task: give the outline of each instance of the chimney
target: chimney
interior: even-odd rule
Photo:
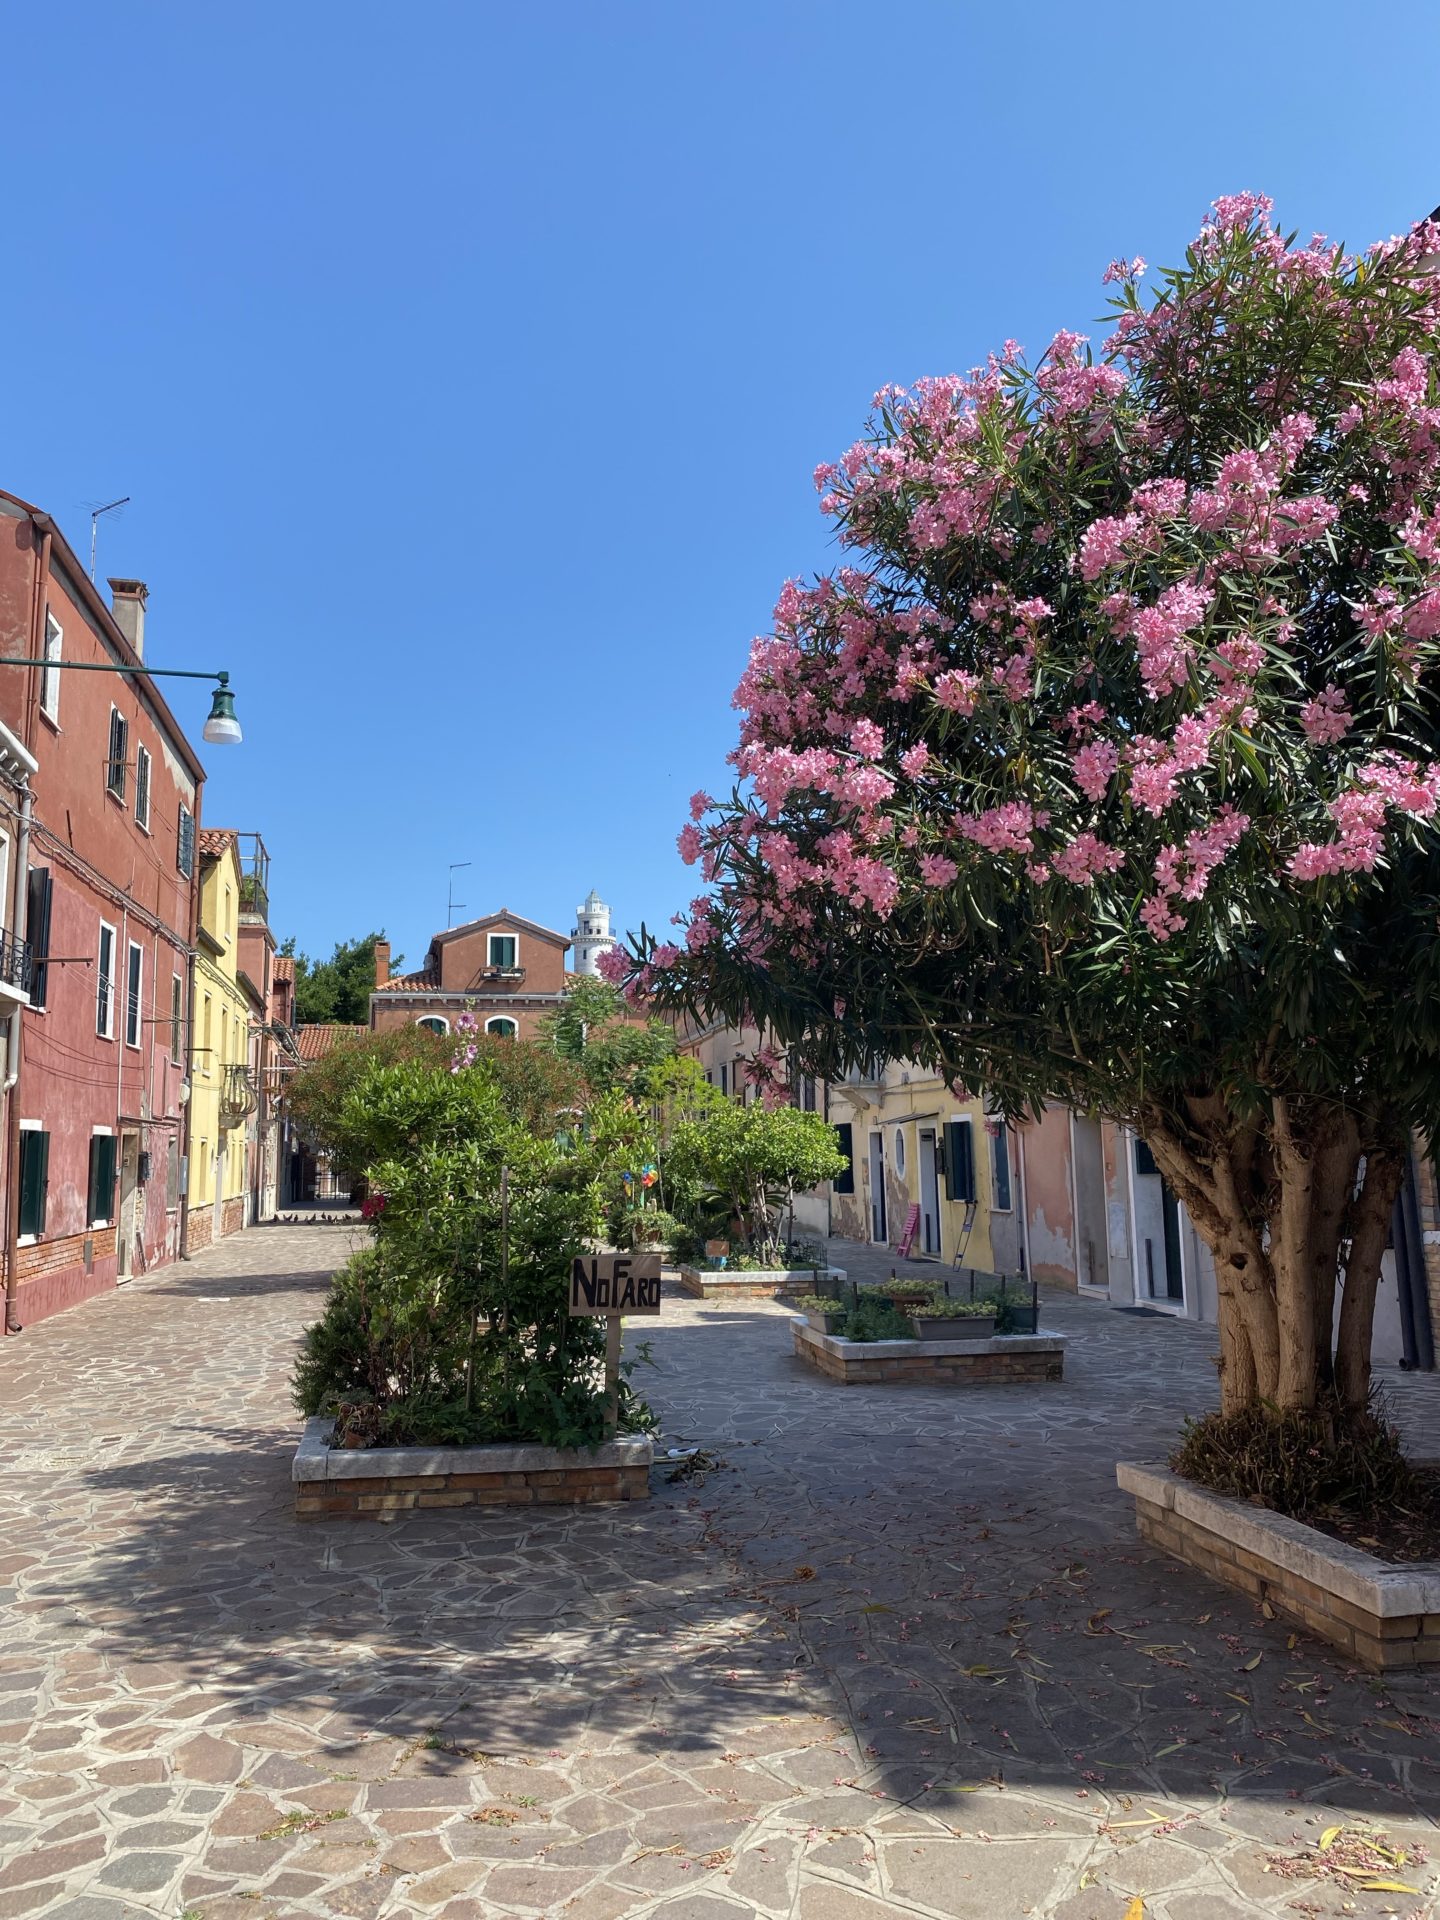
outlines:
[[[375,983],[377,988],[387,982],[390,977],[390,964],[391,946],[389,940],[377,939],[375,943]]]
[[[111,577],[108,582],[112,592],[112,613],[117,625],[130,643],[137,657],[143,660],[145,615],[148,590],[144,581]]]

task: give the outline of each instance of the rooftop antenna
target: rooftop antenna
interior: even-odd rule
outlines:
[[[467,903],[455,901],[453,897],[453,875],[455,871],[468,867],[473,863],[467,862],[451,863],[449,869],[449,880],[447,896],[447,931],[453,924],[453,913],[458,908],[463,909]]]
[[[90,577],[93,583],[95,577],[98,528],[98,519],[103,515],[114,511],[130,502],[130,496],[126,496],[91,510],[92,529],[90,555]]]

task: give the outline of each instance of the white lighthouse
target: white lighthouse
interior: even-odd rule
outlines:
[[[617,945],[610,931],[610,909],[592,888],[584,901],[577,909],[577,924],[572,930],[575,972],[580,975],[599,976],[599,956]]]

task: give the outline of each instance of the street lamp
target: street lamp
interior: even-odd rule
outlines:
[[[233,692],[230,688],[228,671],[208,672],[193,670],[158,669],[120,664],[82,662],[31,656],[0,656],[0,666],[21,665],[55,671],[91,671],[116,673],[126,677],[151,679],[166,677],[188,678],[217,682],[210,710],[202,731],[203,740],[211,744],[239,744],[244,737],[235,713]]]
[[[234,711],[234,697],[228,685],[228,673],[220,672],[216,677],[219,683],[212,697],[212,707],[203,727],[202,738],[213,744],[239,744],[244,737]]]

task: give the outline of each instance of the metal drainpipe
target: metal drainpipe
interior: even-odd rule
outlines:
[[[17,1308],[18,1284],[18,1196],[17,1187],[19,1147],[19,1083],[22,1057],[23,1025],[22,1011],[18,1006],[11,1012],[8,1034],[6,1076],[4,1086],[7,1102],[5,1205],[7,1212],[5,1231],[5,1330],[12,1335],[21,1331]],[[22,788],[14,881],[16,903],[14,936],[23,946],[28,934],[28,866],[33,798],[27,777]]]
[[[180,1195],[179,1259],[189,1260],[189,1197],[195,1067],[194,1039],[195,1035],[194,1008],[197,952],[195,940],[192,933],[187,965],[185,1074],[190,1090],[189,1096],[183,1108]],[[197,830],[197,855],[195,864],[198,871],[198,834]]]

